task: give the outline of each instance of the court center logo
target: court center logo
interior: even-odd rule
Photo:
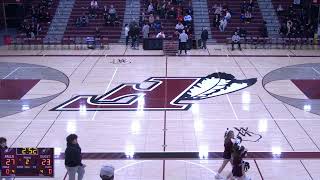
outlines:
[[[233,75],[225,73],[217,72],[204,77],[153,77],[146,80],[142,83],[125,83],[120,85],[112,90],[101,96],[95,95],[79,95],[52,109],[54,111],[115,111],[122,111],[153,110],[157,111],[168,110],[188,110],[192,104],[194,100],[200,100],[222,95],[237,91],[248,87],[256,83],[257,79],[255,78],[240,80],[235,79]]]

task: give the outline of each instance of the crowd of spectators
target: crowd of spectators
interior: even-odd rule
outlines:
[[[89,25],[90,18],[91,19],[95,19],[99,17],[100,14],[101,16],[102,17],[103,17],[105,25],[108,26],[112,25],[114,26],[118,24],[120,24],[119,19],[116,8],[115,8],[113,4],[112,3],[109,7],[106,5],[102,7],[104,8],[100,8],[99,4],[97,0],[92,0],[89,5],[87,14],[85,8],[83,8],[84,12],[83,12],[82,16],[78,17],[75,22],[77,27],[85,27]]]
[[[244,0],[241,6],[241,11],[240,20],[245,23],[250,23],[253,17],[252,15],[254,8],[255,3],[254,2],[253,0],[249,0],[249,1]]]
[[[42,31],[42,23],[50,23],[51,19],[51,15],[49,10],[52,5],[52,0],[41,0],[39,4],[37,5],[32,5],[30,9],[31,18],[30,19],[27,15],[26,17],[21,24],[20,31],[24,34],[25,34],[27,38],[34,38],[39,35]]]
[[[230,10],[227,4],[220,5],[214,4],[209,13],[213,15],[213,27],[217,28],[222,32],[224,32],[227,27],[228,23],[230,23],[232,17],[232,13],[233,15],[231,8]],[[250,23],[253,17],[252,14],[254,10],[255,2],[254,0],[248,0],[250,1],[244,0],[241,6],[240,20],[245,23]]]
[[[222,4],[224,5],[218,4],[220,5],[215,4],[210,11],[210,13],[214,15],[213,22],[213,27],[220,28],[218,29],[222,32],[224,32],[227,27],[228,23],[230,22],[232,17],[232,13],[227,4]]]
[[[138,23],[134,18],[130,24],[125,26],[126,44],[127,46],[130,37],[132,41],[131,45],[134,49],[138,48],[140,33],[141,33],[143,38],[172,38],[178,38],[183,31],[189,36],[193,33],[193,20],[192,16],[193,14],[193,10],[191,6],[191,2],[188,3],[190,4],[186,7],[181,4],[186,3],[182,0],[146,0],[144,3],[145,10],[140,15]],[[173,34],[169,34],[169,32],[165,32],[164,30],[169,28],[164,26],[163,20],[176,21],[177,24],[171,29],[175,32]]]
[[[141,14],[139,21],[140,27],[146,26],[146,23],[149,27],[147,32],[145,31],[143,32],[144,36],[142,37],[146,38],[150,36],[150,32],[159,37],[165,37],[162,35],[160,36],[161,31],[163,33],[164,28],[161,20],[176,20],[177,25],[171,28],[175,29],[175,32],[172,36],[171,34],[168,36],[178,37],[180,33],[184,30],[188,35],[192,34],[193,25],[192,20],[193,11],[191,5],[191,1],[187,7],[182,6],[183,3],[186,3],[182,0],[148,0],[144,2],[146,11]]]
[[[283,37],[294,38],[306,38],[313,37],[316,29],[316,23],[312,20],[317,19],[317,17],[313,17],[311,9],[311,6],[307,5],[297,4],[293,4],[286,8],[284,8],[280,3],[277,8],[277,12],[278,16],[279,17],[281,22],[280,33]]]

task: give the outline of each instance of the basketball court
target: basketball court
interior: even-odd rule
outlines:
[[[100,166],[111,163],[116,169],[115,180],[205,180],[214,179],[215,174],[222,162],[223,142],[224,133],[228,128],[243,138],[242,144],[248,149],[249,175],[253,180],[285,180],[320,179],[320,52],[316,50],[254,50],[232,51],[211,46],[207,51],[193,50],[186,56],[164,56],[161,51],[148,51],[127,49],[123,46],[111,45],[111,50],[19,51],[1,49],[0,64],[1,91],[0,96],[0,136],[5,136],[8,140],[8,145],[12,147],[55,147],[55,179],[60,180],[65,178],[66,172],[62,153],[66,147],[65,137],[71,133],[76,133],[83,153],[83,161],[86,165],[85,180],[95,180],[99,178]],[[231,164],[221,173],[225,177],[231,170]]]

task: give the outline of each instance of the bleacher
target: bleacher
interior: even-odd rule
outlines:
[[[301,20],[301,15],[305,15],[306,18],[308,14],[312,12],[310,12],[305,14],[302,12],[307,11],[312,11],[311,9],[306,10],[302,10],[302,3],[300,7],[298,6],[294,6],[292,1],[288,0],[284,0],[280,1],[272,0],[272,2],[276,11],[278,7],[281,3],[281,5],[284,10],[282,14],[277,12],[280,22],[286,26],[287,18],[290,18],[294,23],[294,19],[297,19],[301,21],[304,27],[303,28],[300,32],[299,34],[295,34],[294,37],[313,38],[315,33],[318,21],[317,20],[318,15],[317,14],[315,18],[311,18],[311,22],[307,26],[308,20]],[[318,10],[317,6],[315,10],[312,10],[314,11],[318,11]],[[281,36],[286,37],[287,35],[283,35]],[[289,10],[289,9],[293,12],[288,12]],[[299,24],[298,27],[300,27]],[[288,35],[290,36],[292,36],[292,35]]]
[[[76,19],[84,14],[83,13],[89,14],[89,8],[91,0],[76,0],[69,20],[67,28],[64,34],[64,38],[73,37],[79,37],[83,38],[87,37],[91,37],[95,35],[95,28],[98,27],[103,38],[107,38],[109,42],[113,43],[117,43],[119,40],[121,35],[122,25],[124,14],[126,2],[125,0],[116,0],[112,1],[104,0],[98,0],[99,9],[97,17],[92,19],[89,18],[89,22],[88,26],[84,27],[76,27]],[[103,7],[106,5],[109,10],[110,5],[114,5],[118,15],[120,22],[118,25],[105,26],[105,23],[103,15]]]
[[[177,23],[177,20],[175,19],[165,19],[160,17],[161,24],[163,28],[162,29],[164,32],[166,36],[166,38],[175,39],[177,39],[177,36],[174,35],[175,31],[175,27]],[[148,5],[148,4],[144,3],[147,1],[143,0],[140,0],[141,4],[141,13],[144,12],[146,13]],[[150,29],[150,32],[149,37],[155,37],[157,35],[155,31]],[[188,7],[188,3],[186,0],[185,2],[181,4],[182,9],[186,9]],[[172,4],[170,5],[175,7],[176,10],[179,6],[180,5],[172,5]],[[185,12],[184,10],[183,12]]]
[[[241,22],[240,18],[241,12],[241,7],[243,0],[231,0],[227,1],[223,1],[226,2],[231,12],[232,17],[226,28],[225,32],[220,32],[219,28],[217,27],[213,27],[213,23],[214,15],[211,13],[209,14],[212,33],[213,38],[219,43],[223,43],[227,40],[225,39],[231,37],[234,33],[237,27],[244,28],[247,32],[247,36],[250,37],[259,37],[260,33],[259,34],[259,29],[263,24],[263,19],[259,7],[257,3],[255,3],[254,10],[252,14],[253,19],[252,19],[251,23],[247,23]],[[219,0],[208,0],[208,8],[211,8],[210,9],[216,4],[218,5],[223,3]]]
[[[36,38],[43,39],[46,35],[49,29],[50,23],[45,22],[41,22],[40,24],[42,28],[42,30]],[[30,8],[30,9],[27,10],[27,14],[25,19],[26,19],[31,22],[32,19],[31,14],[31,6],[34,5],[36,7],[40,4],[41,0],[34,0],[28,5]],[[49,12],[51,16],[51,20],[52,20],[55,14],[57,6],[58,6],[59,2],[59,0],[52,0],[52,4],[50,8],[49,6]],[[23,32],[18,32],[20,33],[16,36],[19,38],[26,38],[26,34]]]

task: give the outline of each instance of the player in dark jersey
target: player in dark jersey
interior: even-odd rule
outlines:
[[[234,133],[233,131],[227,129],[226,133],[225,131],[224,142],[224,148],[223,159],[224,159],[222,164],[219,169],[216,175],[215,176],[216,179],[223,179],[223,178],[220,174],[231,159],[231,155],[233,151]]]
[[[247,150],[243,147],[245,146],[239,146],[238,144],[234,144],[231,161],[232,167],[232,172],[228,175],[227,179],[234,180],[250,180],[250,178],[246,176],[246,169],[247,171],[250,167],[249,163],[246,162],[242,160],[246,155],[247,154]]]

